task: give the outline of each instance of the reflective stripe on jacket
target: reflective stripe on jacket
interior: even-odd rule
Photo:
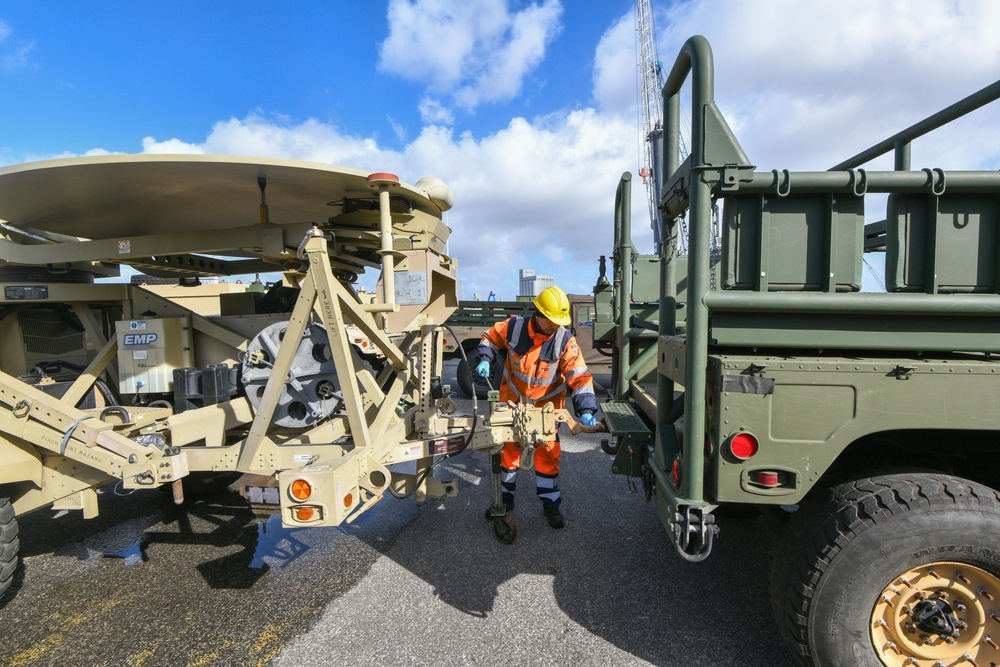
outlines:
[[[572,391],[574,409],[578,415],[585,411],[596,411],[597,407],[592,376],[583,359],[582,353],[574,336],[561,325],[551,337],[535,332],[531,317],[513,317],[496,324],[483,334],[477,356],[493,362],[499,350],[506,349],[507,355],[499,396],[501,402],[512,401],[528,404],[551,404],[558,409],[564,407],[567,385]]]

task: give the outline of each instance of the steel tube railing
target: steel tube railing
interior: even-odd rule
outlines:
[[[863,151],[831,168],[830,171],[836,171],[858,167],[897,148],[897,146],[904,146],[907,153],[905,163],[909,163],[908,144],[917,138],[995,100],[1000,99],[1000,80],[985,87],[954,104]],[[902,163],[901,159],[897,157],[897,164]]]
[[[711,187],[699,170],[707,164],[704,131],[704,109],[714,102],[714,64],[710,45],[703,36],[694,36],[683,45],[667,78],[663,93],[667,128],[679,128],[680,90],[690,74],[692,79],[691,144],[690,162],[692,175],[690,179],[689,243],[687,299],[687,340],[684,403],[685,434],[683,444],[683,459],[690,463],[681,481],[683,497],[696,501],[703,500],[704,480],[704,467],[693,463],[701,460],[705,433],[705,391],[708,354],[708,309],[703,301],[710,288],[711,210]],[[679,161],[679,132],[667,138],[665,173],[670,181]],[[659,407],[657,422],[658,437],[673,425],[668,421],[669,411]]]

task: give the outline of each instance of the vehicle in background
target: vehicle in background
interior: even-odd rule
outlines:
[[[459,360],[456,376],[460,391],[469,398],[474,390],[478,398],[486,398],[489,387],[498,388],[506,357],[503,351],[494,359],[488,383],[474,378],[469,369],[476,366],[476,352],[483,334],[495,323],[514,316],[523,317],[532,315],[535,311],[531,300],[517,301],[460,301],[457,310],[445,321],[450,337],[446,339],[445,353],[447,358]],[[585,360],[593,374],[610,374],[610,356],[595,347],[592,331],[596,311],[592,295],[568,294],[572,321],[569,330],[576,336]]]

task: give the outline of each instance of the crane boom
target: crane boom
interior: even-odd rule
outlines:
[[[650,223],[653,230],[654,243],[658,248],[660,241],[661,216],[658,205],[662,176],[659,172],[661,163],[663,130],[662,125],[663,112],[662,103],[662,67],[657,57],[652,10],[650,0],[637,0],[637,34],[640,104],[642,117],[641,140],[644,146],[644,163],[639,172],[646,187],[650,216]]]

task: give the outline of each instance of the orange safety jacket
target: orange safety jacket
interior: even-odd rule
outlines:
[[[498,323],[484,333],[477,351],[477,361],[484,359],[493,362],[500,350],[507,349],[507,356],[499,392],[500,401],[539,405],[552,404],[556,409],[564,407],[567,387],[572,390],[573,405],[577,415],[598,410],[593,385],[593,378],[586,365],[575,337],[561,325],[550,338],[535,331],[530,317],[512,317]]]

